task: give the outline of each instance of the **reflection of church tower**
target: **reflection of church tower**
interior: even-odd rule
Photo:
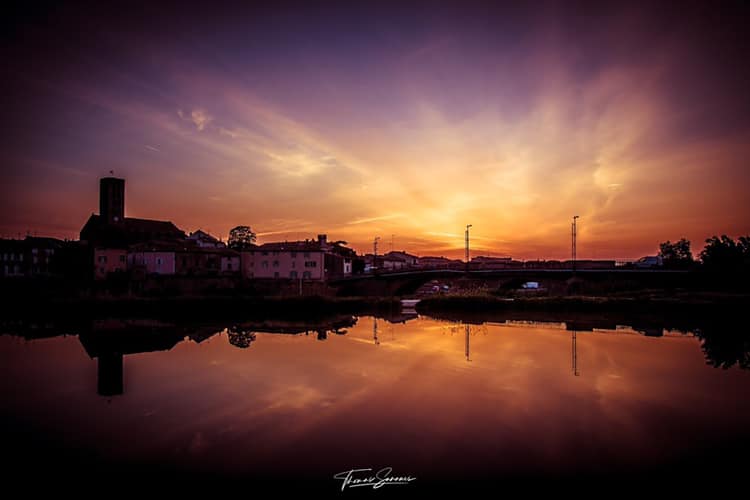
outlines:
[[[123,394],[123,357],[121,353],[101,353],[98,358],[98,380],[97,391],[100,396],[111,396]]]
[[[113,177],[105,177],[100,179],[100,215],[105,223],[110,224],[120,222],[124,219],[125,193],[125,180]]]
[[[104,396],[111,396],[123,394],[124,390],[123,357],[129,354],[169,350],[184,339],[184,332],[173,327],[165,327],[157,328],[153,326],[143,327],[133,325],[125,321],[111,319],[93,321],[90,330],[80,332],[78,337],[81,344],[90,358],[97,360],[97,394]]]

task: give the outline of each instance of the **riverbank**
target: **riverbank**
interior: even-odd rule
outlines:
[[[665,310],[708,307],[750,307],[750,294],[731,294],[712,292],[698,293],[692,292],[680,294],[644,293],[608,296],[558,296],[500,297],[486,294],[468,295],[439,295],[423,298],[417,305],[417,311],[427,313],[437,311],[478,311],[501,310],[568,310],[573,311],[620,310],[624,311]]]
[[[246,319],[259,318],[317,318],[334,314],[371,315],[379,316],[398,313],[400,309],[400,300],[393,298],[371,297],[329,297],[321,296],[273,297],[251,296],[183,296],[179,297],[155,297],[135,298],[131,297],[67,298],[49,298],[37,300],[19,299],[6,301],[7,308],[4,317],[78,317],[99,318],[122,317],[161,318],[198,318],[202,319],[219,318],[225,319],[230,318]]]
[[[481,322],[514,319],[531,319],[539,321],[569,321],[573,319],[595,320],[605,316],[608,320],[636,318],[647,323],[666,325],[673,324],[678,328],[682,325],[694,325],[698,319],[703,323],[707,321],[737,321],[750,308],[750,294],[692,293],[688,294],[645,294],[625,296],[605,297],[590,296],[505,298],[488,295],[444,295],[425,298],[416,305],[417,313],[441,319]]]
[[[219,318],[233,317],[248,318],[274,317],[307,318],[338,313],[360,315],[398,314],[401,309],[400,297],[369,296],[365,297],[302,296],[212,295],[192,295],[169,297],[46,297],[4,296],[5,316],[154,317]],[[495,313],[500,311],[577,313],[616,312],[660,315],[669,314],[691,314],[725,310],[744,311],[750,308],[750,294],[739,294],[712,292],[691,292],[665,293],[660,290],[608,296],[534,296],[506,297],[489,294],[441,294],[422,298],[416,307],[418,313],[438,317],[476,313]]]

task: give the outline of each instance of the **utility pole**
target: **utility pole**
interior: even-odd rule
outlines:
[[[572,269],[574,273],[576,269],[576,257],[577,259],[576,253],[577,249],[576,248],[576,236],[577,238],[576,231],[577,230],[576,223],[578,217],[580,216],[574,215],[572,223],[572,234],[571,232],[572,240]]]
[[[373,272],[374,274],[377,268],[377,255],[378,243],[380,239],[380,237],[375,237],[373,243]]]
[[[469,241],[469,229],[473,226],[471,224],[467,225],[466,224],[465,239],[465,252],[466,270],[468,273],[469,269],[470,252]]]

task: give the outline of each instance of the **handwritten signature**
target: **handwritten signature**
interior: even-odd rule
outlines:
[[[411,476],[392,476],[392,467],[385,467],[373,473],[373,469],[369,468],[353,469],[335,474],[333,477],[342,481],[341,491],[343,491],[348,487],[364,487],[369,486],[376,490],[387,485],[406,485],[417,479]]]

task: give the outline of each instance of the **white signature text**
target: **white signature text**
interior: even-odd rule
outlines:
[[[416,480],[416,478],[409,475],[403,476],[396,476],[392,475],[392,467],[385,467],[375,472],[370,468],[353,469],[335,474],[333,477],[342,481],[341,491],[343,491],[348,487],[365,487],[369,486],[376,490],[387,485],[406,485]]]

